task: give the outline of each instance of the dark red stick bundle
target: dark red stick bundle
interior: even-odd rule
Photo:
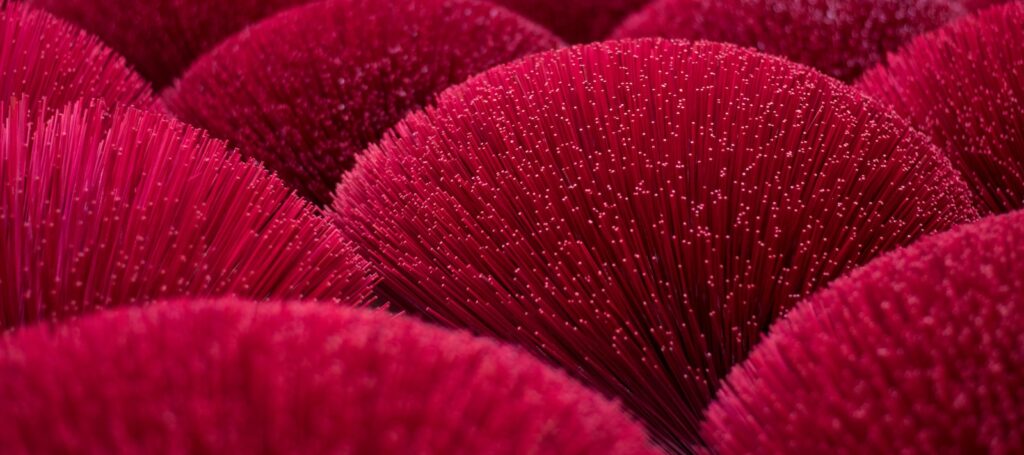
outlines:
[[[890,104],[902,115],[930,135],[965,177],[974,192],[981,211],[1001,213],[1024,207],[1024,3],[1015,2],[992,8],[916,39],[905,48],[890,57],[887,65],[867,72],[857,86],[879,100]]]
[[[242,29],[247,25],[288,7],[304,3],[308,0],[32,0],[37,4],[97,35],[127,58],[146,77],[158,87],[166,86],[183,71],[193,60],[225,38]]]
[[[630,13],[636,11],[651,1],[649,0],[493,0],[493,3],[502,5],[544,26],[569,42],[574,43],[582,43],[601,40]]]
[[[99,98],[111,103],[124,103],[146,108],[152,107],[155,99],[148,84],[125,64],[124,59],[105,46],[95,37],[46,13],[16,2],[2,2],[0,6],[0,88],[0,102],[7,103],[14,97],[25,95],[34,100],[46,97],[51,108],[58,108],[69,102],[82,98]]]
[[[519,343],[627,404],[666,446],[681,451],[694,442],[701,413],[730,367],[743,358],[769,324],[810,291],[882,252],[976,217],[967,188],[941,153],[899,119],[854,90],[803,66],[722,44],[645,40],[602,43],[537,55],[491,70],[441,94],[436,107],[407,117],[380,144],[371,147],[339,188],[333,207],[340,227],[377,266],[383,278],[379,292],[398,306],[439,321]]]
[[[1018,0],[960,0],[967,10],[972,12],[980,10],[996,5],[1006,3],[1010,1],[1020,1]]]
[[[911,247],[879,258],[799,305],[787,318],[779,322],[746,362],[735,369],[707,414],[706,438],[719,453],[1021,453],[1024,449],[1024,243],[1024,211],[990,218],[918,242]]]
[[[940,26],[964,13],[964,8],[957,1],[943,0],[654,0],[651,4],[628,18],[611,36],[618,38],[655,36],[664,38],[700,39],[734,43],[785,57],[797,62],[806,64],[845,81],[853,80],[865,69],[882,60],[887,52],[895,49],[918,34]]]
[[[230,140],[263,162],[304,195],[321,205],[327,203],[342,174],[353,166],[355,154],[379,137],[408,111],[429,101],[437,92],[477,72],[530,53],[559,46],[558,40],[547,32],[504,9],[485,3],[463,0],[338,0],[313,4],[279,14],[230,39],[198,61],[164,97],[170,109],[186,121],[209,129],[215,135]]]
[[[101,313],[55,329],[37,326],[0,340],[0,444],[6,451],[32,453],[342,453],[365,454],[654,454],[641,428],[616,405],[516,349],[380,312],[321,305],[218,301],[179,301]]]
[[[73,103],[55,113],[49,121],[28,114],[34,110],[26,100],[0,105],[3,115],[0,133],[0,267],[0,327],[9,328],[39,320],[61,319],[97,308],[183,295],[241,295],[256,299],[301,298],[350,302],[365,301],[372,281],[365,262],[357,258],[330,222],[323,219],[258,164],[243,161],[236,152],[198,131],[162,116],[128,108],[114,108],[111,114],[104,106]]]

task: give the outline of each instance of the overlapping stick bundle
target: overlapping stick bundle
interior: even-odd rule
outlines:
[[[1019,452],[1024,449],[1024,318],[1024,211],[1024,2],[991,0],[615,0],[550,2],[531,0],[25,0],[0,3],[0,446],[15,453],[608,453]]]

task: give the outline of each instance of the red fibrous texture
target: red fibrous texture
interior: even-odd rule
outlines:
[[[8,328],[39,320],[60,319],[97,308],[181,295],[240,295],[256,299],[293,298],[359,302],[366,299],[373,277],[333,226],[257,164],[240,160],[238,154],[196,130],[156,114],[123,107],[109,111],[101,105],[70,104],[48,120],[28,117],[28,101],[17,100],[2,107],[3,117],[0,134],[0,245],[0,327]]]
[[[493,0],[493,3],[502,5],[527,17],[546,27],[568,41],[576,43],[593,41],[603,39],[625,16],[647,4],[649,0]]]
[[[252,23],[288,7],[304,3],[309,0],[31,0],[53,13],[94,33],[123,55],[147,78],[159,87],[165,86],[185,70],[192,61],[224,39]]]
[[[429,101],[437,92],[480,71],[530,53],[559,46],[557,38],[533,24],[501,8],[481,2],[458,0],[335,0],[286,11],[232,38],[198,61],[164,97],[169,107],[182,119],[209,129],[213,134],[230,140],[277,172],[287,182],[318,204],[326,204],[343,173],[352,167],[356,153],[377,140],[408,111]]]
[[[855,91],[810,69],[728,45],[644,39],[591,45],[531,57],[494,69],[440,95],[434,108],[408,116],[379,145],[371,146],[339,188],[333,206],[341,228],[380,269],[380,293],[395,304],[441,322],[514,341],[555,362],[606,393],[620,397],[666,446],[680,451],[694,441],[701,412],[730,366],[743,359],[766,327],[801,297],[852,267],[917,237],[976,217],[967,188],[943,156],[901,120]]]
[[[1024,211],[993,217],[921,241],[908,248],[879,258],[801,304],[775,327],[747,361],[733,371],[715,403],[709,408],[704,428],[709,443],[721,453],[1021,453],[1024,449],[1024,247]]]
[[[700,39],[734,43],[789,58],[794,61],[812,66],[830,75],[846,81],[852,80],[868,67],[884,59],[885,55],[920,33],[936,28],[964,13],[963,7],[955,1],[937,0],[654,0],[651,4],[628,18],[611,36],[618,38],[653,36],[669,38]]]
[[[62,328],[31,328],[0,340],[0,421],[0,443],[6,451],[30,453],[342,453],[365,454],[655,454],[641,428],[616,405],[516,349],[408,319],[363,309],[301,304],[260,304],[224,300],[216,302],[178,301],[93,315]]]
[[[144,108],[151,108],[156,101],[148,84],[125,64],[125,60],[106,47],[96,38],[44,12],[33,9],[20,3],[4,3],[0,7],[0,69],[0,101],[5,103],[24,94],[32,99],[47,98],[49,107],[56,108],[80,98],[98,98],[113,103],[131,104]]]
[[[960,0],[960,3],[963,4],[968,11],[976,11],[990,7],[999,4],[1006,3],[1011,0]],[[1020,1],[1018,0],[1012,0],[1015,1]]]
[[[857,86],[881,101],[891,104],[899,113],[930,135],[961,172],[972,188],[983,212],[1001,213],[1024,207],[1024,3],[1014,2],[956,22],[932,33],[919,37],[898,53],[890,56],[888,65],[867,72]]]

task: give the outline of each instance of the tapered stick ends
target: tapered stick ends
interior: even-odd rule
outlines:
[[[446,323],[519,343],[611,396],[620,397],[664,446],[680,451],[693,449],[701,413],[731,366],[743,359],[765,329],[801,297],[880,253],[976,217],[967,188],[942,155],[901,120],[853,90],[808,68],[727,45],[656,40],[600,43],[541,54],[493,69],[441,94],[434,108],[407,117],[379,144],[370,148],[339,188],[332,208],[339,226],[382,275],[379,293],[398,307]]]
[[[45,109],[24,98],[0,105],[0,220],[5,228],[0,235],[0,326],[10,328],[42,320],[59,320],[104,307],[144,302],[158,297],[236,295],[261,300],[272,298],[300,298],[347,303],[367,301],[375,277],[334,227],[257,163],[243,161],[236,152],[196,130],[161,115],[124,107],[109,107],[101,102],[75,102],[45,117]]]
[[[890,57],[887,64],[868,71],[856,85],[863,91],[889,105],[927,134],[948,156],[970,185],[980,210],[986,213],[1003,213],[1024,207],[1024,3],[1011,1],[1005,5],[991,8],[920,37]]]
[[[381,312],[317,304],[254,303],[227,299],[211,301],[201,299],[176,301],[95,314],[65,326],[28,328],[0,340],[0,421],[0,445],[11,451],[120,453],[133,452],[279,453],[568,454],[655,454],[641,428],[617,406],[516,349]]]
[[[1024,447],[1024,281],[1024,211],[993,217],[922,240],[910,247],[875,260],[806,301],[773,328],[771,333],[741,367],[736,367],[708,412],[704,428],[706,439],[718,453],[902,452],[1019,453]]]
[[[236,35],[196,62],[164,97],[170,110],[187,122],[209,129],[213,135],[229,140],[246,153],[260,160],[308,199],[326,205],[336,185],[354,163],[356,154],[378,139],[406,113],[429,102],[441,90],[487,68],[531,53],[557,47],[561,42],[550,33],[503,8],[482,2],[463,0],[340,0],[315,3],[281,13]]]
[[[626,19],[612,34],[613,38],[657,37],[727,42],[750,47],[811,66],[844,81],[851,81],[867,68],[884,59],[886,54],[919,34],[938,27],[967,12],[958,1],[937,0],[655,0]]]
[[[79,99],[99,98],[109,103],[120,103],[151,109],[156,102],[150,86],[131,69],[122,57],[107,47],[96,37],[45,12],[21,2],[1,2],[0,7],[0,67],[0,102],[7,103],[14,97],[26,97],[32,100],[47,99],[49,108],[56,109]]]

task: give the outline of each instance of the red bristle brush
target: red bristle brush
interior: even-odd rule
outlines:
[[[310,200],[326,205],[342,174],[352,167],[356,154],[383,134],[410,110],[427,103],[437,92],[478,72],[527,54],[560,46],[552,34],[502,8],[481,2],[462,0],[332,0],[285,11],[233,37],[199,60],[163,97],[170,110],[186,121],[207,128],[215,135],[229,140],[261,161]]]
[[[175,301],[96,314],[65,326],[29,328],[0,339],[0,446],[13,453],[271,453],[436,454],[655,454],[641,427],[618,406],[517,349],[378,311],[307,304],[254,303],[228,299]]]
[[[643,7],[651,0],[561,0],[557,1],[545,0],[491,0],[492,2],[506,7],[544,26],[567,41],[573,43],[584,43],[602,39],[629,14]]]
[[[0,2],[0,102],[9,102],[12,97],[25,95],[32,99],[46,98],[51,109],[82,98],[99,98],[111,103],[131,104],[143,108],[152,108],[156,100],[149,85],[127,65],[123,58],[105,46],[95,37],[40,10],[15,2]]]
[[[641,40],[602,43],[541,54],[491,70],[441,94],[435,107],[406,117],[379,145],[371,146],[340,186],[333,205],[337,223],[381,273],[380,294],[397,306],[443,323],[517,342],[626,404],[667,448],[682,452],[696,443],[699,418],[730,366],[743,359],[769,324],[810,291],[882,252],[976,217],[967,188],[942,154],[896,116],[849,87],[805,67],[729,45],[661,40]]]
[[[865,69],[884,59],[885,55],[920,33],[938,27],[963,14],[965,10],[959,2],[947,0],[654,0],[651,4],[629,17],[611,35],[616,38],[654,37],[713,40],[754,47],[761,51],[786,57],[793,61],[809,65],[844,81],[851,81]]]
[[[126,57],[143,75],[157,87],[166,86],[185,70],[192,61],[224,39],[243,29],[247,25],[288,7],[305,3],[310,0],[46,0],[30,0],[35,4],[99,36],[106,43]]]
[[[703,430],[716,453],[979,453],[1010,454],[1024,451],[1024,211],[993,217],[931,237],[869,263],[803,303],[776,325],[747,361],[733,371],[707,415]]]
[[[161,115],[122,107],[109,109],[101,104],[73,103],[58,111],[47,121],[27,99],[16,99],[0,105],[0,224],[5,227],[0,235],[0,328],[10,328],[41,320],[57,320],[98,308],[184,295],[238,295],[260,300],[271,298],[304,298],[329,301],[362,302],[374,280],[365,262],[358,258],[331,224],[256,163],[243,161],[237,152],[193,129]]]
[[[870,95],[893,106],[895,110],[932,137],[933,141],[943,149],[974,191],[981,212],[1002,213],[1024,207],[1024,3],[1012,2],[961,20],[916,39],[898,53],[889,56],[888,64],[867,72],[856,86]]]

